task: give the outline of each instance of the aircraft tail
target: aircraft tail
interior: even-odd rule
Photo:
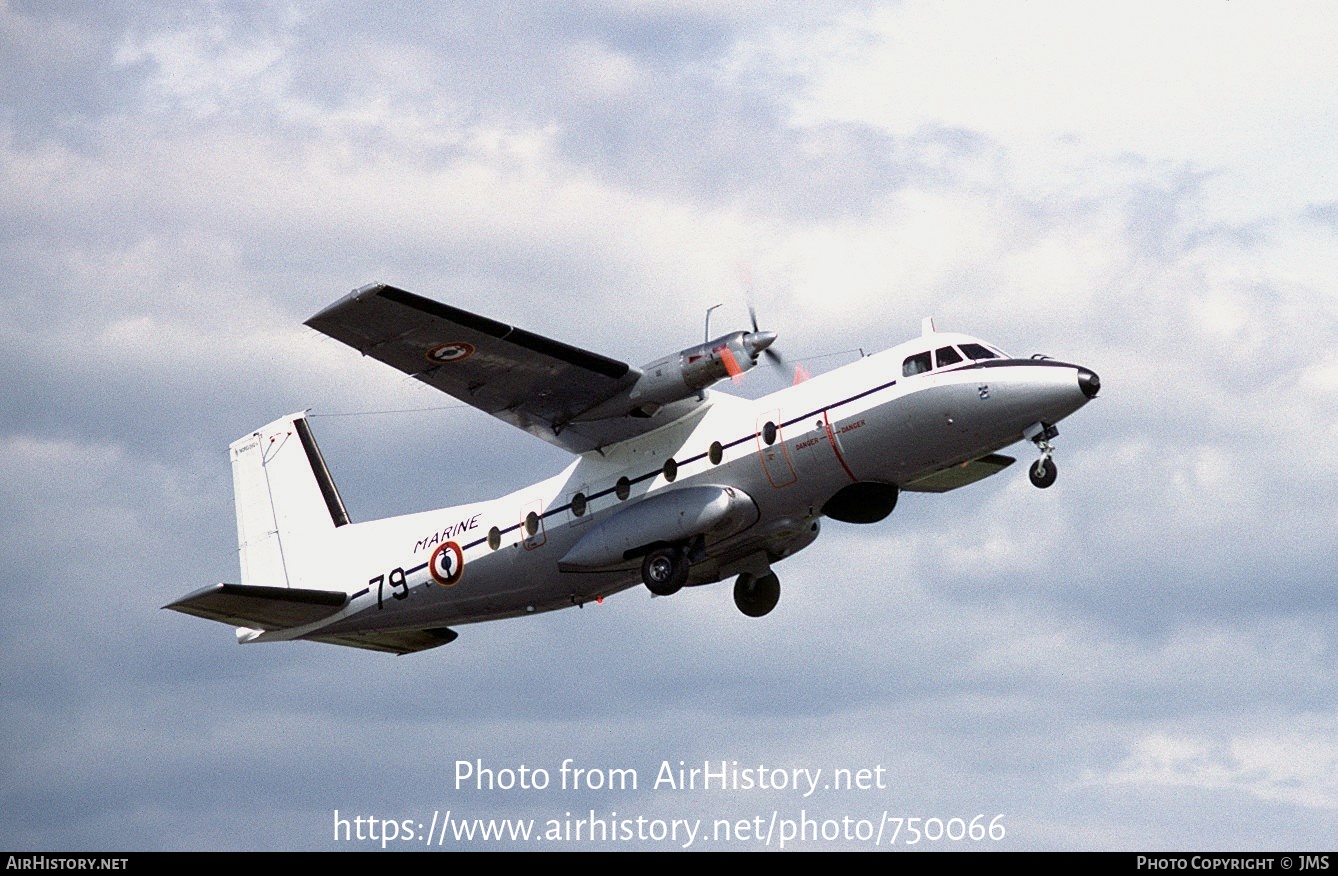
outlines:
[[[230,445],[242,584],[272,587],[317,588],[327,587],[336,557],[332,547],[336,529],[351,522],[303,412],[280,418]]]

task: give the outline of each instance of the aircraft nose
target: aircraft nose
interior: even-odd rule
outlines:
[[[1078,383],[1081,390],[1088,400],[1096,397],[1100,390],[1101,386],[1101,382],[1099,376],[1094,372],[1085,368],[1080,368],[1078,374]]]

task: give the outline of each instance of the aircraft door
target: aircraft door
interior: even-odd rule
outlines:
[[[765,473],[772,487],[779,488],[793,483],[798,479],[786,447],[781,431],[779,410],[774,410],[758,417],[756,428],[756,439],[759,457]]]
[[[806,478],[819,469],[824,458],[832,456],[828,445],[829,441],[822,414],[817,414],[807,420],[791,424],[788,434],[792,442],[794,466]]]
[[[830,422],[826,411],[814,413],[806,422],[792,424],[790,433],[793,446],[794,463],[801,477],[807,480],[811,478],[833,478],[855,480],[844,459],[839,433],[839,427]],[[800,425],[808,427],[805,432],[798,433]]]

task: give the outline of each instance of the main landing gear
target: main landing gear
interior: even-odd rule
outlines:
[[[668,546],[653,549],[643,559],[641,570],[642,581],[654,596],[669,596],[679,591],[685,585],[688,575],[690,562],[686,552],[681,547]]]
[[[648,590],[655,596],[669,596],[679,591],[687,582],[690,566],[694,557],[690,548],[679,545],[665,545],[653,549],[644,556],[641,567],[641,577]],[[745,616],[762,617],[774,609],[780,598],[780,585],[778,577],[768,567],[759,574],[746,572],[739,575],[734,585],[734,599],[737,607]]]
[[[1035,487],[1044,489],[1053,485],[1057,477],[1057,467],[1052,458],[1053,450],[1050,440],[1056,437],[1058,433],[1057,427],[1051,424],[1037,423],[1023,431],[1024,436],[1036,444],[1041,453],[1041,458],[1031,465],[1029,472],[1029,478]]]
[[[747,572],[738,576],[734,588],[734,600],[739,610],[748,617],[761,617],[769,613],[777,604],[780,596],[780,583],[775,573],[769,571],[756,577]]]

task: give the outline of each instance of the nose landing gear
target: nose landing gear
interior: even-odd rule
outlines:
[[[1050,441],[1058,435],[1057,427],[1051,424],[1037,423],[1024,430],[1023,436],[1037,445],[1042,457],[1029,468],[1029,478],[1035,487],[1044,489],[1053,485],[1057,477],[1057,467],[1052,458],[1054,451]]]
[[[1052,459],[1043,458],[1033,463],[1029,470],[1029,478],[1034,486],[1042,489],[1047,488],[1053,484],[1057,477],[1057,468]]]

